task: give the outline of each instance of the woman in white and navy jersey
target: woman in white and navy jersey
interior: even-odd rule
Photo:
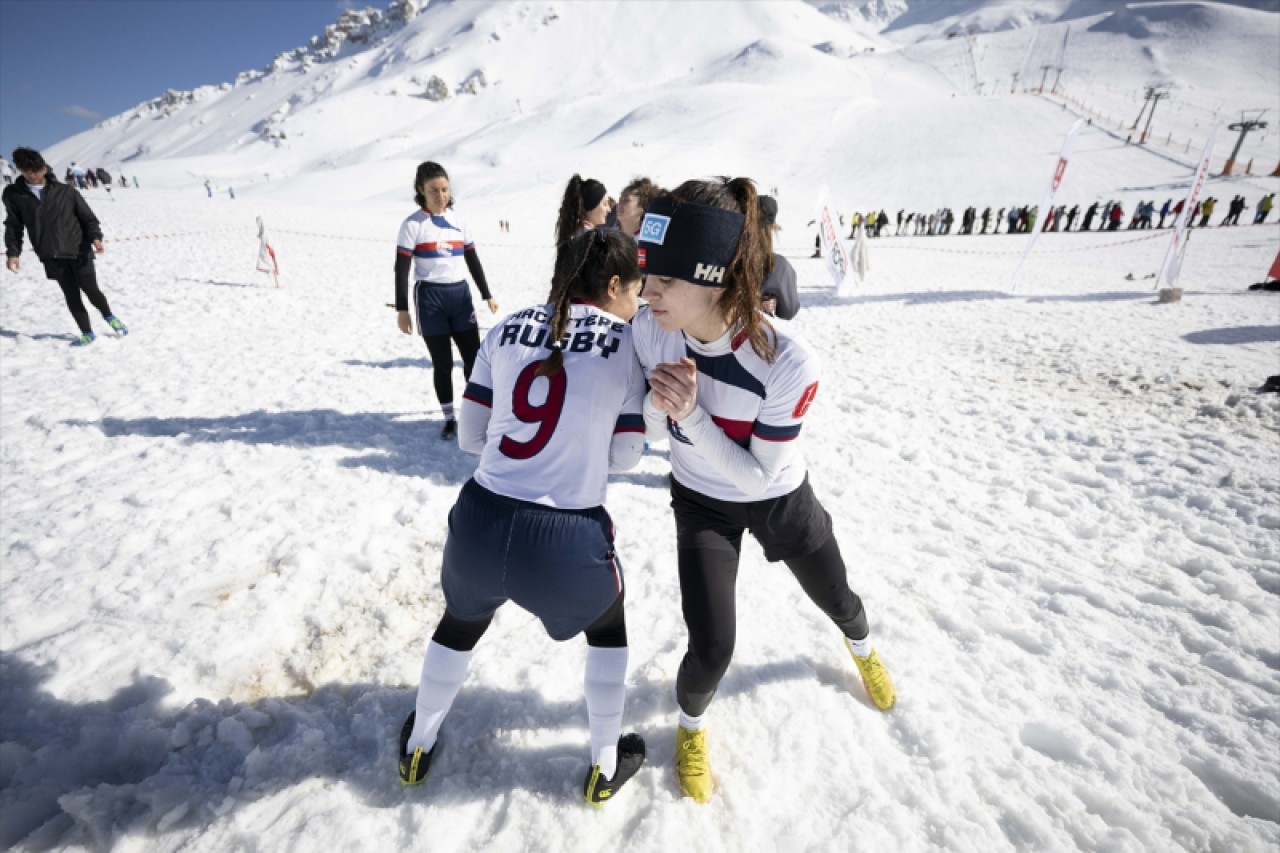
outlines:
[[[585,632],[587,643],[585,689],[593,760],[584,784],[585,799],[599,806],[641,767],[645,742],[634,733],[619,738],[625,693],[627,650],[622,571],[613,546],[613,526],[604,506],[608,472],[634,468],[643,451],[645,380],[634,350],[629,321],[636,311],[640,285],[635,242],[616,231],[595,231],[574,238],[558,253],[549,303],[515,312],[498,323],[485,338],[461,405],[459,446],[482,456],[474,477],[464,485],[450,515],[441,578],[447,609],[427,649],[415,710],[400,733],[400,777],[406,785],[425,780],[441,723],[463,681],[471,653],[499,607],[509,599],[538,617],[552,638],[560,642]]]
[[[452,372],[453,364],[452,344],[456,344],[463,361],[464,377],[469,378],[479,345],[479,328],[463,268],[469,271],[491,312],[496,313],[499,305],[492,297],[471,236],[463,219],[455,212],[448,175],[442,166],[431,161],[420,163],[414,181],[415,199],[420,209],[403,221],[399,232],[395,270],[395,302],[399,330],[411,335],[413,326],[409,305],[409,284],[412,272],[414,305],[417,311],[419,331],[425,341],[432,362],[435,393],[445,415],[442,437],[448,439],[456,436],[457,424],[454,413]]]
[[[575,173],[566,185],[558,215],[555,234],[555,244],[557,248],[564,245],[574,235],[605,226],[612,208],[605,185],[599,181],[591,178],[584,179]]]
[[[884,711],[895,703],[892,682],[870,644],[868,623],[860,598],[850,590],[830,517],[811,490],[799,443],[804,419],[819,389],[818,356],[786,322],[771,322],[760,312],[760,291],[768,255],[759,222],[758,199],[750,179],[690,181],[651,202],[642,222],[638,246],[648,305],[640,309],[633,323],[637,353],[652,385],[644,407],[649,439],[669,438],[682,608],[690,642],[677,676],[676,692],[681,714],[677,736],[677,771],[682,789],[697,801],[706,803],[713,791],[703,717],[731,658],[736,634],[735,589],[743,533],[749,530],[762,546],[767,560],[784,562],[809,597],[840,627],[870,697]]]

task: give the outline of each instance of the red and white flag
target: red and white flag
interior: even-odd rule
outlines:
[[[1197,206],[1197,202],[1207,176],[1217,136],[1223,124],[1219,123],[1212,128],[1190,189],[1182,207],[1182,211],[1174,225],[1174,233],[1156,282],[1157,289],[1173,288],[1178,277],[1186,247],[1187,230]]]
[[[1011,277],[1010,290],[1016,290],[1021,271],[1049,217],[1056,194],[1060,186],[1077,138],[1086,121],[1084,118],[1079,118],[1070,129],[1062,147],[1050,184],[1038,209],[1037,220],[1031,228],[1027,245]]]
[[[256,269],[261,272],[272,274],[277,287],[279,287],[279,271],[275,253],[268,239],[264,223],[261,217],[257,217],[257,223],[259,231],[259,249]]]
[[[816,207],[816,219],[819,232],[821,251],[827,267],[835,285],[837,296],[843,298],[852,295],[854,286],[854,271],[847,251],[840,238],[836,216],[829,202],[829,193],[827,187],[823,186],[819,194]]]

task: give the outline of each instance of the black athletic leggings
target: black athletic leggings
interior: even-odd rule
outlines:
[[[86,271],[83,264],[77,261],[65,260],[46,261],[46,271],[56,273],[55,279],[61,290],[68,308],[82,334],[90,333],[92,328],[87,310],[81,297],[81,290],[91,303],[104,317],[112,315],[107,299],[98,286],[95,273],[91,265]]]
[[[689,634],[689,647],[678,671],[676,689],[678,704],[686,714],[696,717],[705,712],[732,658],[736,634],[735,590],[742,536],[728,537],[705,529],[699,533],[697,545],[679,549],[678,562],[683,614]],[[804,557],[784,561],[810,599],[830,617],[846,636],[856,640],[867,637],[869,628],[861,600],[848,586],[845,566],[834,534],[814,552]]]
[[[441,404],[451,404],[454,398],[452,378],[453,358],[451,343],[456,344],[463,361],[464,378],[469,379],[480,344],[479,328],[475,327],[447,335],[424,336],[433,367],[433,378],[436,395]]]
[[[432,638],[434,642],[455,651],[471,651],[487,630],[492,620],[492,616],[478,621],[466,621],[458,618],[447,609]],[[627,644],[624,601],[624,593],[620,593],[605,613],[583,632],[590,646],[604,648],[625,648]]]

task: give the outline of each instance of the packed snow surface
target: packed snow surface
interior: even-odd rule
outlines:
[[[583,3],[433,4],[366,41],[279,59],[278,70],[85,133],[45,152],[60,170],[70,158],[112,168],[106,149],[125,144],[142,188],[86,192],[108,236],[98,278],[131,334],[73,350],[66,307],[30,252],[0,290],[0,843],[17,849],[562,851],[1275,850],[1280,844],[1280,397],[1256,389],[1280,368],[1280,294],[1252,291],[1280,252],[1277,223],[1194,230],[1174,303],[1159,304],[1153,284],[1171,232],[1044,233],[1014,289],[1009,281],[1027,236],[884,237],[870,242],[870,274],[848,301],[835,298],[807,226],[819,186],[828,185],[840,211],[1037,204],[1075,114],[1050,97],[980,93],[962,68],[1015,67],[1064,28],[1126,87],[1140,90],[1150,67],[1096,39],[1127,39],[1115,15],[1141,18],[1155,53],[1181,45],[1214,93],[1280,82],[1277,63],[1194,49],[1280,20],[1261,4],[1165,3],[1165,12],[1110,2],[965,3],[950,17],[898,0],[879,0],[865,16],[836,4],[670,4],[672,49],[650,51],[651,4],[620,3],[606,33]],[[684,648],[664,445],[653,445],[635,471],[612,478],[608,502],[626,575],[631,658],[625,726],[648,740],[649,764],[601,811],[580,800],[588,762],[582,639],[554,644],[530,615],[508,605],[478,647],[426,785],[405,790],[395,776],[396,735],[413,702],[424,647],[443,609],[438,576],[448,511],[476,461],[442,439],[425,346],[394,328],[392,242],[411,206],[412,169],[429,156],[446,163],[501,309],[481,326],[546,297],[555,209],[573,171],[603,179],[615,195],[637,173],[667,184],[713,174],[750,174],[781,201],[779,245],[798,270],[803,308],[795,323],[824,359],[825,377],[804,429],[805,454],[899,696],[889,714],[870,705],[837,631],[751,540],[742,554],[736,655],[708,717],[716,796],[705,806],[681,797],[674,775],[675,676]],[[1161,201],[1186,195],[1212,108],[1190,98],[1182,119],[1198,141],[1189,154],[1125,144],[1124,133],[1095,124],[1080,135],[1058,203]],[[1210,180],[1217,224],[1236,193],[1253,205],[1280,180],[1253,176]],[[617,57],[598,80],[554,63],[582,44]],[[281,262],[281,289],[254,268],[260,214]],[[432,74],[448,80],[449,99],[420,96]]]

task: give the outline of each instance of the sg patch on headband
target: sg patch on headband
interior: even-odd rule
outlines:
[[[652,213],[646,213],[640,230],[639,239],[662,246],[670,223],[670,217]]]

